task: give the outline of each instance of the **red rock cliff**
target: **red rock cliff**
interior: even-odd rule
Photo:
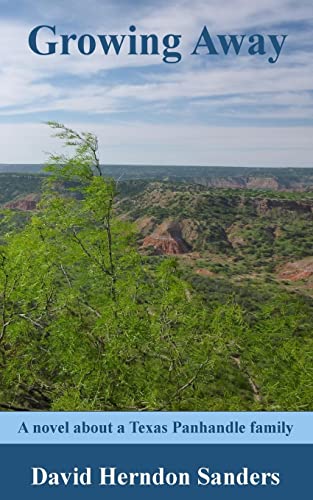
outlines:
[[[38,201],[39,201],[39,196],[36,194],[29,194],[23,198],[17,199],[10,202],[6,203],[4,207],[8,209],[24,211],[31,211],[36,209]]]
[[[158,226],[151,235],[146,236],[143,241],[142,248],[146,248],[150,247],[154,248],[156,254],[161,254],[174,255],[188,253],[191,249],[191,248],[182,237],[182,230],[181,226],[179,222],[170,221],[166,221]]]

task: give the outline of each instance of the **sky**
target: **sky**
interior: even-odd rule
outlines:
[[[91,0],[87,1],[69,0],[0,0],[0,163],[42,163],[47,157],[47,152],[59,152],[59,146],[45,122],[55,120],[81,131],[91,131],[99,136],[101,163],[121,164],[267,166],[313,167],[313,0]],[[183,59],[177,64],[164,64],[161,56],[129,56],[126,50],[118,56],[105,56],[98,47],[93,55],[85,56],[78,53],[75,43],[71,46],[72,55],[37,56],[28,47],[28,38],[32,28],[42,24],[56,26],[56,37],[46,31],[39,41],[43,50],[47,41],[60,41],[60,34],[129,34],[129,26],[136,25],[138,34],[158,34],[161,48],[163,36],[170,33],[182,35],[180,50]],[[261,34],[265,36],[267,55],[249,56],[246,47],[239,56],[231,55],[208,56],[204,52],[196,56],[190,56],[205,25],[214,41],[219,34]],[[274,54],[267,35],[288,35],[278,61],[269,65],[268,57]]]

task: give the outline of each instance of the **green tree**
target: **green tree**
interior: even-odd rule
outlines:
[[[12,408],[19,407],[63,409],[86,409],[169,408],[175,394],[180,394],[190,372],[203,364],[199,332],[201,323],[205,322],[203,309],[183,281],[178,276],[177,264],[173,261],[163,262],[156,270],[145,264],[136,249],[134,226],[114,215],[114,205],[118,194],[116,182],[104,176],[100,166],[97,139],[91,134],[80,134],[60,124],[50,123],[52,127],[72,153],[50,156],[46,169],[50,174],[45,181],[42,200],[37,211],[23,231],[8,234],[1,256],[2,331],[1,335],[2,375],[1,385],[3,397]],[[194,358],[189,343],[198,337],[197,354]]]

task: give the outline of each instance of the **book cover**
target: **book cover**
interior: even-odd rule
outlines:
[[[313,269],[312,58],[313,10],[312,1],[180,0],[107,0],[38,2],[22,0],[1,3],[0,152],[0,477],[4,494],[9,498],[99,498],[106,494],[111,498],[201,498],[208,495],[214,498],[294,498],[297,493],[308,499],[310,490],[309,458],[312,450],[313,370]]]

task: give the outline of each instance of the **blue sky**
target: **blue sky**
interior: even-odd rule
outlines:
[[[82,130],[91,130],[100,137],[102,162],[111,163],[277,166],[313,166],[313,0],[188,0],[90,0],[18,1],[0,0],[0,49],[1,53],[0,88],[0,163],[28,163],[44,161],[46,151],[56,150],[58,146],[49,136],[49,131],[43,122],[54,119]],[[118,56],[104,56],[99,50],[92,56],[82,56],[74,50],[72,55],[41,57],[31,53],[27,42],[30,31],[39,24],[56,25],[58,34],[93,34],[128,33],[129,25],[136,24],[138,33],[157,33],[161,39],[167,33],[181,34],[182,62],[170,65],[164,64],[161,56],[128,56],[126,51]],[[218,34],[287,34],[288,38],[277,63],[270,65],[267,56],[190,56],[205,24],[214,38]]]

